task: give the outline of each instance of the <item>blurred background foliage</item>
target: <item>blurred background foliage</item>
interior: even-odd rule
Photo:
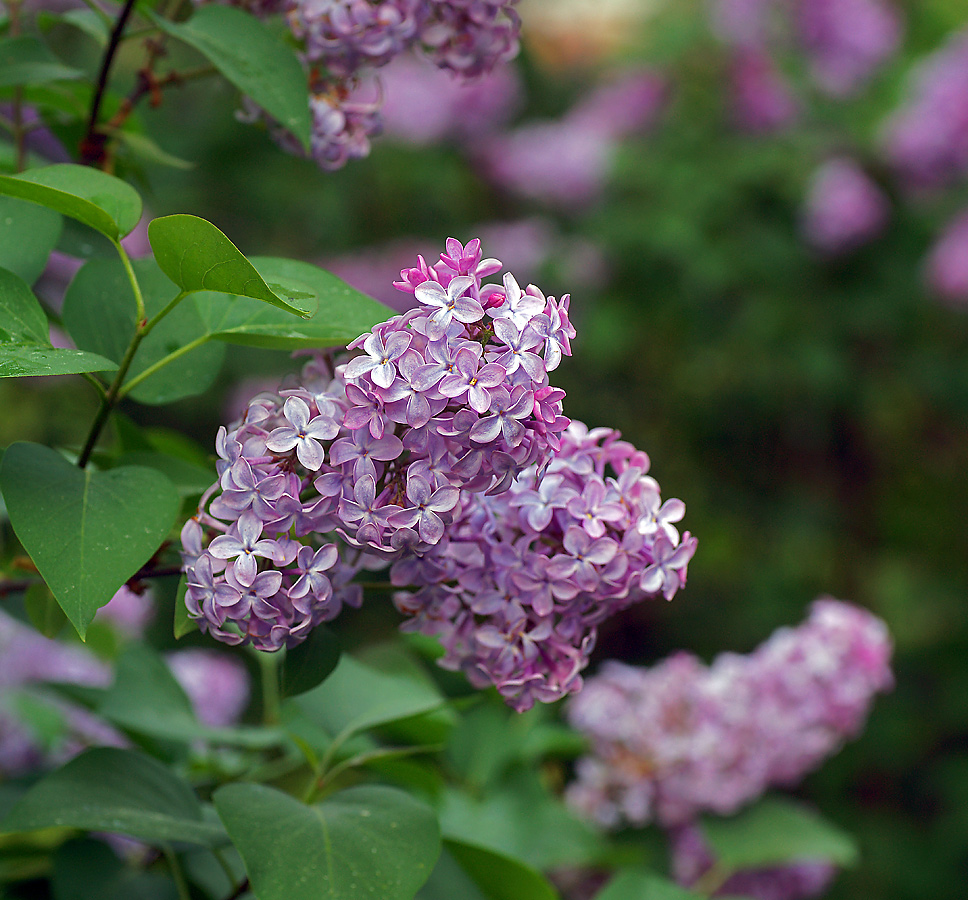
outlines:
[[[748,652],[779,626],[798,623],[812,598],[827,593],[864,605],[888,621],[896,642],[896,690],[878,701],[866,733],[808,779],[798,792],[859,838],[864,862],[838,877],[831,898],[962,898],[968,867],[968,309],[940,303],[925,284],[925,257],[946,220],[968,202],[968,180],[931,193],[910,192],[893,177],[879,150],[884,120],[903,100],[913,66],[968,23],[963,0],[908,0],[896,3],[905,23],[903,44],[856,95],[831,99],[815,89],[795,53],[780,62],[802,108],[796,123],[764,133],[736,128],[728,85],[729,49],[712,34],[703,3],[574,2],[522,1],[524,50],[516,65],[521,84],[511,126],[561,116],[594,85],[627,66],[645,66],[665,81],[664,101],[649,124],[608,149],[608,178],[582,203],[557,203],[504,191],[480,160],[484,137],[417,145],[389,134],[375,140],[370,157],[331,174],[278,151],[265,134],[237,123],[230,89],[195,85],[140,115],[167,152],[196,164],[181,168],[145,167],[142,183],[153,215],[188,211],[215,221],[244,251],[288,255],[388,282],[415,252],[434,253],[445,237],[505,232],[509,268],[515,251],[527,258],[521,277],[556,295],[570,291],[579,337],[555,381],[567,390],[566,413],[591,425],[610,425],[649,453],[664,493],[687,501],[686,527],[700,537],[687,588],[672,602],[638,606],[605,627],[595,656],[649,664],[681,647],[709,658],[723,650]],[[858,159],[890,199],[890,221],[864,245],[836,254],[818,252],[804,238],[803,208],[811,174],[825,158],[846,152]],[[209,448],[232,399],[298,366],[280,354],[232,347],[217,387],[206,396],[159,410],[132,406],[130,414],[143,422],[176,428]],[[18,438],[78,441],[88,417],[75,415],[84,393],[49,392],[40,380],[30,387],[1,385],[0,444]],[[373,600],[344,623],[361,635],[392,632],[396,613]],[[528,258],[522,244],[533,238],[541,247]],[[92,47],[71,50],[83,62]],[[486,254],[503,255],[485,239]]]

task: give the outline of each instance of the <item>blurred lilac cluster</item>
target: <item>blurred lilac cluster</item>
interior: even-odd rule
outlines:
[[[814,173],[809,182],[803,217],[803,231],[808,242],[819,251],[830,256],[850,251],[866,243],[882,231],[887,223],[890,209],[886,195],[856,161],[848,157],[836,157],[822,164]]]
[[[239,421],[218,433],[219,477],[182,531],[189,614],[217,639],[270,651],[301,642],[313,627],[362,600],[355,573],[392,564],[392,582],[401,589],[395,605],[412,619],[403,627],[438,635],[449,652],[443,664],[465,670],[475,684],[495,684],[517,709],[576,690],[601,619],[647,596],[672,596],[682,584],[697,541],[674,528],[685,512],[681,501],[662,501],[647,458],[609,429],[588,430],[562,415],[564,392],[551,385],[549,375],[570,352],[569,297],[547,297],[533,284],[522,290],[510,272],[498,283],[482,283],[503,268],[498,260],[483,257],[479,241],[448,241],[437,262],[403,269],[396,287],[413,295],[419,306],[380,324],[348,346],[363,352],[332,368],[320,355],[309,360],[297,385],[253,397]]]
[[[901,21],[896,8],[886,0],[712,0],[710,10],[713,31],[735,51],[734,98],[737,121],[745,127],[761,131],[775,130],[789,126],[796,119],[797,105],[791,85],[775,64],[775,54],[792,46],[804,54],[814,85],[829,95],[843,97],[857,93],[882,65],[894,55],[900,43]]]
[[[635,69],[624,73],[590,92],[560,119],[527,123],[507,133],[492,135],[474,149],[474,155],[486,176],[505,191],[567,208],[581,207],[596,199],[600,194],[614,159],[619,141],[651,124],[664,104],[668,88],[665,79],[649,69]]]
[[[287,0],[257,4],[236,0],[236,4],[260,16],[282,11],[309,71],[313,125],[311,155],[324,170],[340,169],[349,159],[366,157],[370,148],[369,139],[381,131],[382,84],[376,70],[411,50],[461,82],[481,78],[517,54],[520,21],[513,7],[517,0]],[[287,150],[298,152],[298,146],[292,136],[276,123],[270,123],[273,135]],[[250,103],[243,114],[248,121],[264,118],[266,114]]]
[[[194,648],[171,652],[165,656],[165,660],[172,673],[188,697],[200,723],[213,728],[227,727],[237,723],[248,705],[250,694],[249,677],[244,664],[237,658],[224,653],[204,648]]]
[[[581,688],[581,672],[587,665],[599,622],[632,604],[661,594],[669,600],[685,582],[687,566],[697,542],[687,531],[681,538],[674,524],[684,516],[685,504],[675,499],[662,502],[657,482],[647,474],[650,459],[608,428],[589,429],[575,421],[564,434],[560,449],[543,471],[531,469],[511,484],[509,491],[493,496],[462,493],[461,507],[445,541],[424,554],[408,556],[394,563],[390,575],[396,586],[415,585],[420,589],[399,592],[393,600],[399,611],[411,617],[402,628],[437,636],[447,651],[440,665],[464,671],[475,686],[496,685],[509,704],[520,711],[531,707],[535,700],[549,703]]]
[[[641,824],[654,820],[667,828],[686,824],[705,811],[728,815],[758,797],[770,785],[793,785],[862,728],[875,694],[892,687],[890,636],[883,622],[863,609],[827,597],[814,602],[807,622],[796,628],[781,628],[749,656],[726,653],[707,666],[688,653],[679,653],[647,670],[608,661],[568,708],[571,724],[590,738],[593,752],[578,762],[576,779],[567,792],[572,805],[606,825]]]
[[[760,869],[741,870],[729,877],[711,896],[718,897],[743,897],[749,900],[803,900],[821,895],[830,884],[837,870],[832,863],[821,861],[803,861]],[[693,887],[715,865],[715,858],[700,829],[690,824],[673,829],[671,836],[672,873],[676,881],[687,887]]]

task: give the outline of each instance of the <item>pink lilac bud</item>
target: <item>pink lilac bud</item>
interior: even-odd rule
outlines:
[[[844,157],[829,160],[816,170],[809,183],[803,216],[803,232],[808,242],[823,254],[836,255],[858,248],[878,235],[886,225],[889,212],[889,203],[884,193],[854,160]]]
[[[963,175],[968,168],[968,31],[962,31],[948,39],[946,44],[916,67],[909,79],[907,102],[889,120],[885,133],[885,148],[889,159],[908,183],[915,188],[942,186]]]
[[[659,498],[659,486],[648,474],[648,458],[606,427],[590,430],[574,421],[562,436],[560,449],[543,469],[532,468],[518,476],[508,491],[495,495],[462,493],[459,513],[442,542],[418,557],[404,557],[391,568],[392,583],[408,589],[395,595],[395,606],[409,618],[402,629],[436,636],[447,651],[440,665],[464,672],[476,687],[495,685],[512,708],[525,711],[536,701],[550,702],[579,690],[600,622],[634,603],[662,594],[669,600],[685,582],[687,564],[696,548],[696,538],[674,532],[675,544],[639,527]],[[660,542],[666,541],[674,551],[660,557]],[[653,580],[651,573],[659,567],[663,575]]]
[[[962,211],[955,219],[946,226],[929,254],[926,265],[926,277],[930,290],[942,300],[952,306],[963,308],[968,304],[968,211]]]
[[[793,785],[862,729],[875,694],[889,689],[894,684],[889,666],[891,642],[884,622],[864,610],[826,597],[813,603],[808,620],[796,629],[782,628],[749,656],[723,653],[709,666],[682,652],[646,670],[608,661],[568,708],[571,725],[590,737],[593,751],[576,764],[577,779],[568,789],[569,802],[611,828],[627,822],[638,826],[654,820],[667,827],[684,825],[703,812],[732,813],[773,785]]]
[[[560,412],[564,393],[549,386],[549,374],[570,351],[569,297],[548,297],[531,284],[523,292],[509,273],[499,285],[481,281],[501,269],[501,262],[483,256],[479,239],[464,245],[450,238],[437,262],[403,270],[397,286],[414,297],[419,305],[374,327],[348,346],[363,352],[330,371],[320,357],[309,360],[297,385],[253,398],[241,420],[218,433],[218,482],[205,495],[197,515],[182,529],[188,610],[204,629],[223,641],[271,650],[301,642],[313,627],[338,615],[343,603],[359,604],[359,593],[349,583],[360,567],[381,565],[406,555],[423,555],[444,541],[449,526],[461,513],[461,496],[474,492],[505,492],[516,476],[534,466],[546,466],[569,422]]]
[[[882,0],[800,0],[797,10],[798,37],[810,61],[811,72],[817,85],[832,95],[843,96],[855,93],[897,50],[901,35],[901,23],[896,9]]]
[[[736,53],[731,68],[733,114],[737,124],[742,129],[756,133],[770,133],[784,130],[794,124],[799,116],[800,108],[789,84],[766,53],[758,49],[744,49]]]
[[[215,728],[236,725],[248,704],[250,693],[248,673],[245,667],[239,660],[221,652],[204,649],[190,649],[168,653],[166,661],[174,676],[188,696],[198,719],[202,724]]]
[[[836,867],[828,862],[819,861],[802,861],[760,869],[741,870],[729,877],[711,896],[716,897],[743,897],[752,900],[804,900],[822,895],[828,888],[836,873]],[[715,863],[715,856],[696,825],[686,825],[673,830],[671,837],[672,870],[674,879],[686,888],[693,887]]]

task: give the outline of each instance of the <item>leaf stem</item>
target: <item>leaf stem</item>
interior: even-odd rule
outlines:
[[[178,894],[179,900],[191,900],[190,891],[184,873],[176,855],[166,843],[162,849],[172,875],[176,888]]]
[[[712,897],[726,882],[733,873],[729,868],[722,865],[716,861],[693,885],[691,890],[706,897]]]
[[[136,321],[140,327],[146,316],[145,306],[142,292],[130,259],[120,240],[114,243],[133,291],[136,303]]]
[[[210,336],[204,335],[188,343],[159,360],[125,383],[119,392],[118,399],[122,399],[140,384],[165,366],[198,347],[208,342]]]
[[[269,652],[257,651],[257,658],[260,669],[261,678],[263,709],[263,721],[265,725],[277,725],[280,720],[280,706],[281,702],[279,680],[279,661],[278,654]]]

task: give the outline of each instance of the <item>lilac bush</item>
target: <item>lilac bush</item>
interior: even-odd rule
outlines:
[[[794,785],[862,728],[875,695],[892,687],[890,638],[883,622],[863,609],[824,597],[813,604],[807,621],[797,628],[782,628],[748,656],[724,652],[709,667],[683,651],[647,670],[609,661],[570,704],[568,716],[572,725],[591,739],[591,753],[577,762],[577,777],[568,790],[568,799],[577,808],[606,825],[657,823],[669,828],[686,824],[705,811],[728,815],[758,797],[767,787]]]

